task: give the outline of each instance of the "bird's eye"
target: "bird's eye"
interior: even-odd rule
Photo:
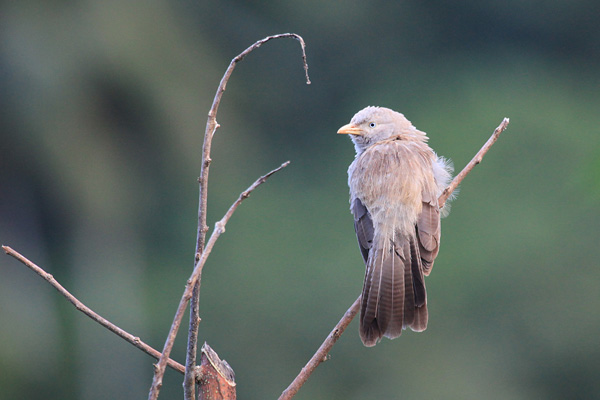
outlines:
[[[369,127],[374,128],[376,125],[376,123],[372,122],[370,122],[369,125]]]

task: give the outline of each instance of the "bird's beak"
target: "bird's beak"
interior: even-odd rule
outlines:
[[[336,132],[339,134],[341,134],[362,135],[362,130],[358,127],[352,124],[348,124],[343,126]]]

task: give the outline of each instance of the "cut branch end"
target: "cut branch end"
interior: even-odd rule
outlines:
[[[195,369],[196,373],[196,381],[200,387],[199,392],[199,400],[236,400],[236,390],[235,375],[233,369],[225,360],[221,360],[215,351],[205,342],[201,349],[201,358],[199,367]]]

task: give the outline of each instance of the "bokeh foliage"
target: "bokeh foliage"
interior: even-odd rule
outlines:
[[[0,11],[0,239],[44,267],[89,307],[160,349],[193,262],[202,135],[213,94],[229,60],[259,38],[275,33],[296,32],[306,39],[312,86],[304,83],[298,44],[290,40],[272,41],[247,57],[235,70],[220,107],[209,189],[209,221],[211,226],[254,179],[288,159],[293,163],[257,190],[237,211],[211,255],[202,279],[200,341],[206,340],[236,371],[240,399],[274,398],[287,386],[360,291],[363,271],[347,203],[346,170],[354,155],[350,142],[334,133],[365,105],[384,105],[402,112],[420,129],[429,133],[431,146],[462,169],[505,116],[512,118],[509,128],[463,184],[450,216],[443,221],[442,249],[428,284],[430,328],[366,349],[361,345],[354,322],[334,348],[331,361],[322,365],[297,397],[301,399],[442,398],[470,399],[597,398],[600,391],[600,324],[599,215],[600,189],[600,34],[597,1],[407,2],[356,1],[211,2],[157,1],[37,1],[3,2]],[[31,272],[7,257],[0,259],[0,399],[43,397],[49,399],[145,398],[150,385],[153,360],[84,317]],[[182,398],[181,376],[168,370],[162,397]],[[173,357],[183,362],[185,334],[181,333]]]

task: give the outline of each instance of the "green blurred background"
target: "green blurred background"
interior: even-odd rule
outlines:
[[[206,115],[229,60],[257,40],[274,33],[296,32],[306,39],[311,86],[305,84],[298,42],[288,39],[268,43],[239,64],[227,87],[218,117],[221,127],[215,136],[209,189],[210,227],[254,179],[289,159],[293,163],[262,186],[238,209],[210,256],[202,279],[200,341],[206,341],[235,368],[240,399],[273,399],[286,387],[359,294],[364,271],[348,207],[346,171],[355,154],[352,144],[335,131],[366,105],[382,105],[401,111],[420,129],[429,133],[431,146],[462,169],[504,117],[511,117],[510,127],[464,182],[450,216],[443,221],[443,246],[428,284],[430,321],[425,333],[406,332],[401,338],[364,349],[354,321],[323,364],[298,394],[298,399],[600,399],[600,278],[598,245],[600,189],[600,4],[595,0],[561,1],[450,2],[316,1],[249,2],[241,1],[45,1],[3,2],[0,7],[0,240],[45,268],[90,308],[160,350],[192,266],[197,218],[197,180]],[[152,377],[152,359],[79,313],[50,286],[12,258],[0,257],[0,399],[127,399],[146,398]],[[161,398],[182,398],[181,376],[168,369]],[[183,327],[172,356],[183,363],[186,331]]]

